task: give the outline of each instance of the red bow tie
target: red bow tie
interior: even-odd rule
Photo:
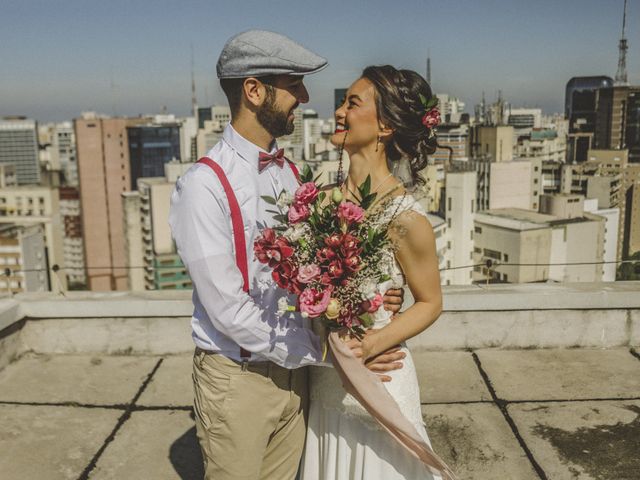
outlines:
[[[275,154],[269,154],[262,152],[259,153],[259,172],[262,172],[269,164],[274,163],[278,165],[281,169],[284,165],[285,160],[284,153],[284,149],[280,148]]]

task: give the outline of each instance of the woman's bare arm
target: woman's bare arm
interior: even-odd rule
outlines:
[[[395,221],[389,235],[397,247],[396,256],[405,276],[408,286],[416,302],[403,313],[397,315],[396,320],[377,330],[372,331],[362,340],[362,356],[365,361],[372,358],[404,341],[417,335],[430,326],[439,316],[442,310],[442,297],[438,262],[433,229],[428,219],[421,215],[411,211],[402,213]]]

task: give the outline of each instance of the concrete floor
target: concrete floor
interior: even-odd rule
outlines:
[[[565,350],[480,350],[469,352],[425,352],[414,355],[419,371],[424,417],[435,449],[454,469],[461,480],[595,479],[640,480],[640,354],[630,349],[591,350],[571,349]],[[190,356],[148,357],[141,356],[27,355],[0,371],[0,476],[1,480],[44,479],[202,479],[201,461],[191,411]]]

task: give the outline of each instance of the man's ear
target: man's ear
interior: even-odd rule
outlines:
[[[255,107],[261,106],[264,101],[266,97],[266,89],[264,84],[258,79],[253,77],[249,77],[243,81],[243,98],[251,105]]]

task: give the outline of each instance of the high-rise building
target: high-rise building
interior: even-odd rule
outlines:
[[[513,160],[513,149],[514,129],[512,126],[498,125],[494,126],[482,125],[476,125],[471,127],[470,138],[470,150],[472,158],[477,158],[484,155],[490,157],[492,162],[503,162]]]
[[[180,137],[180,126],[176,123],[170,124],[147,124],[127,127],[127,133],[129,148],[129,152],[131,183],[131,190],[136,190],[138,178],[158,177],[164,175],[164,164],[174,160],[180,161],[181,150]]]
[[[44,255],[41,259],[45,275],[49,274],[46,270],[54,265],[58,265],[62,274],[66,266],[63,251],[63,227],[61,223],[59,197],[58,189],[42,186],[24,186],[6,187],[0,190],[0,226],[7,225],[24,226],[41,225],[44,239]],[[66,276],[60,275],[61,287],[66,289],[67,284]]]
[[[0,267],[0,293],[10,292],[14,294],[24,292],[41,292],[50,290],[49,273],[47,264],[46,247],[43,224],[27,225],[10,224],[0,224]],[[4,274],[7,269],[10,275]]]
[[[161,177],[138,179],[136,192],[123,192],[123,212],[125,224],[126,251],[129,266],[145,268],[130,268],[129,273],[130,290],[187,289],[193,287],[190,278],[176,251],[169,227],[168,220],[171,193],[177,180],[191,165],[177,162],[172,162],[165,165],[165,174]]]
[[[446,199],[445,212],[447,225],[446,242],[447,251],[446,268],[455,268],[446,273],[445,284],[462,285],[472,284],[472,269],[456,268],[472,264],[473,260],[474,236],[474,219],[477,204],[476,193],[477,176],[475,171],[463,171],[461,172],[448,172],[446,178]]]
[[[74,120],[76,138],[82,221],[88,289],[93,291],[124,290],[128,289],[128,273],[126,269],[126,262],[123,226],[121,193],[131,189],[131,179],[127,127],[148,123],[149,118],[101,118],[93,114],[86,114]]]
[[[469,125],[465,124],[459,125],[450,125],[444,124],[437,127],[436,133],[439,147],[436,151],[430,158],[437,163],[452,161],[466,161],[469,156]]]
[[[68,283],[70,289],[86,289],[86,275],[84,257],[84,245],[82,235],[82,227],[80,203],[80,193],[78,187],[68,186],[61,186],[59,189],[60,203],[60,214],[63,226],[63,251],[65,266],[65,271]]]
[[[599,89],[613,87],[613,80],[606,76],[593,76],[589,77],[572,77],[566,85],[565,98],[565,115],[569,122],[569,133],[567,155],[567,162],[572,163],[580,163],[586,161],[587,151],[594,146],[594,137],[596,130],[596,120],[598,104]]]
[[[640,163],[640,86],[616,86],[608,88],[599,89],[597,114],[596,119],[595,149],[627,149],[629,153],[629,162],[634,163]]]
[[[516,129],[529,128],[527,129],[541,128],[542,120],[542,111],[538,108],[512,108],[510,105],[507,109],[506,118],[506,123],[512,126]]]
[[[40,170],[38,150],[37,131],[37,126],[35,121],[19,116],[13,116],[9,117],[4,117],[0,122],[0,164],[14,164],[18,185],[37,185],[40,181]]]

